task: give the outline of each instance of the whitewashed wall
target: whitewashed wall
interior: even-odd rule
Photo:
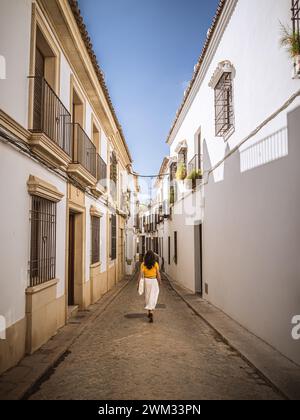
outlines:
[[[252,332],[265,340],[291,359],[300,363],[299,343],[291,339],[291,318],[300,311],[300,270],[298,253],[300,242],[298,211],[300,207],[298,162],[299,158],[299,99],[284,112],[241,149],[241,155],[237,153],[214,173],[205,189],[203,270],[204,280],[208,285],[208,293],[205,297]],[[280,31],[280,22],[291,24],[290,0],[239,0],[218,47],[210,62],[191,106],[174,139],[171,150],[173,156],[178,142],[186,139],[190,148],[189,159],[193,155],[194,136],[200,126],[204,148],[204,165],[207,170],[217,162],[234,146],[286,101],[299,87],[299,80],[292,80],[292,63],[287,54],[279,45]],[[219,62],[230,60],[236,69],[234,88],[235,132],[226,144],[222,139],[214,137],[214,93],[208,84]],[[179,280],[187,286],[186,276]]]
[[[28,116],[28,88],[30,39],[31,31],[31,0],[1,0],[0,11],[0,55],[4,56],[6,63],[6,80],[0,80],[0,108],[10,115],[19,123],[27,128]],[[16,26],[11,23],[16,21]]]
[[[25,290],[29,285],[28,271],[30,256],[30,220],[31,198],[27,191],[27,182],[30,175],[36,176],[56,186],[58,190],[64,194],[64,199],[57,206],[57,221],[56,276],[59,280],[57,288],[57,297],[61,297],[64,293],[65,287],[65,265],[66,199],[66,184],[63,180],[22,154],[15,151],[11,146],[0,143],[0,154],[1,158],[0,173],[1,182],[0,187],[1,204],[0,245],[0,313],[6,317],[9,326],[25,317]],[[14,176],[8,176],[14,168]]]
[[[2,199],[1,206],[1,219],[9,222],[0,224],[1,232],[0,256],[1,260],[0,277],[1,284],[0,307],[0,314],[7,316],[8,326],[24,317],[25,311],[25,290],[28,285],[28,269],[30,238],[29,221],[30,197],[27,192],[27,187],[26,183],[30,175],[35,175],[54,185],[65,194],[64,200],[58,204],[57,233],[57,276],[60,281],[57,288],[57,297],[64,295],[65,287],[66,209],[66,183],[51,172],[7,146],[0,143],[1,151],[1,160],[0,171],[1,177],[0,190]],[[0,11],[0,55],[5,57],[7,69],[7,80],[0,80],[0,108],[28,130],[28,106],[30,46],[32,0],[1,0]],[[87,196],[86,201],[87,214],[86,219],[86,261],[85,280],[89,281],[90,253],[90,224],[89,209],[91,204],[98,206],[104,215],[101,221],[101,250],[102,272],[106,272],[106,208]],[[58,43],[57,47],[60,52],[60,98],[66,108],[70,111],[70,90],[72,70]],[[91,122],[92,108],[85,96],[86,103],[85,128],[87,135],[91,138]],[[107,154],[108,140],[102,128],[101,133],[101,156],[107,164]],[[48,31],[55,37],[47,22]],[[3,181],[9,179],[10,187]]]

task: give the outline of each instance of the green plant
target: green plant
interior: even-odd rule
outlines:
[[[281,34],[280,45],[285,48],[286,48],[292,58],[294,58],[299,55],[300,55],[300,36],[299,32],[296,32],[292,30],[292,29],[281,24],[282,36]]]
[[[180,163],[178,166],[176,173],[176,179],[179,180],[184,180],[186,178],[187,174],[186,165],[184,163]]]
[[[202,175],[202,171],[201,170],[197,170],[196,169],[192,170],[190,174],[189,174],[187,178],[188,180],[192,180],[201,179]]]

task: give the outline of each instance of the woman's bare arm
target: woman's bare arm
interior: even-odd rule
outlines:
[[[160,285],[162,283],[161,278],[161,276],[159,268],[157,270],[157,279]]]

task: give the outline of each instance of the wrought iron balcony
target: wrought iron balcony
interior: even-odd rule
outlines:
[[[30,143],[35,151],[48,161],[57,166],[66,166],[71,159],[73,153],[71,116],[54,91],[44,78],[36,76],[29,78],[31,83],[33,103],[33,108],[32,125],[30,130],[32,133]]]
[[[99,182],[103,188],[106,188],[107,186],[107,165],[99,154],[97,154],[97,182]]]
[[[201,160],[201,156],[198,154],[196,154],[191,160],[188,165],[188,175],[187,179],[192,181],[192,188],[195,188],[197,184],[197,180],[201,180],[202,179]]]
[[[97,180],[96,153],[96,147],[79,124],[75,123],[73,126],[73,158],[71,163],[68,168],[68,173],[79,180],[79,182],[85,185],[91,187],[95,185]]]
[[[79,124],[76,122],[73,126],[73,163],[81,164],[86,170],[96,178],[96,147]]]
[[[200,173],[201,167],[201,158],[199,154],[196,154],[191,160],[188,165],[188,175],[190,175],[194,172]]]

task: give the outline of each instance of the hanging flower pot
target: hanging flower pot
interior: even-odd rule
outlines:
[[[180,163],[178,166],[176,174],[176,179],[180,181],[182,181],[186,178],[187,174],[186,165],[184,163]]]
[[[295,31],[292,29],[281,24],[282,35],[280,41],[281,46],[286,48],[290,56],[293,60],[293,78],[300,78],[300,35],[299,31]]]
[[[193,169],[189,175],[188,174],[187,180],[191,182],[192,188],[193,189],[195,188],[197,184],[197,180],[200,180],[202,177],[202,172],[203,171],[194,169],[194,171]]]
[[[296,78],[300,78],[300,54],[294,57],[294,72],[293,77]]]

